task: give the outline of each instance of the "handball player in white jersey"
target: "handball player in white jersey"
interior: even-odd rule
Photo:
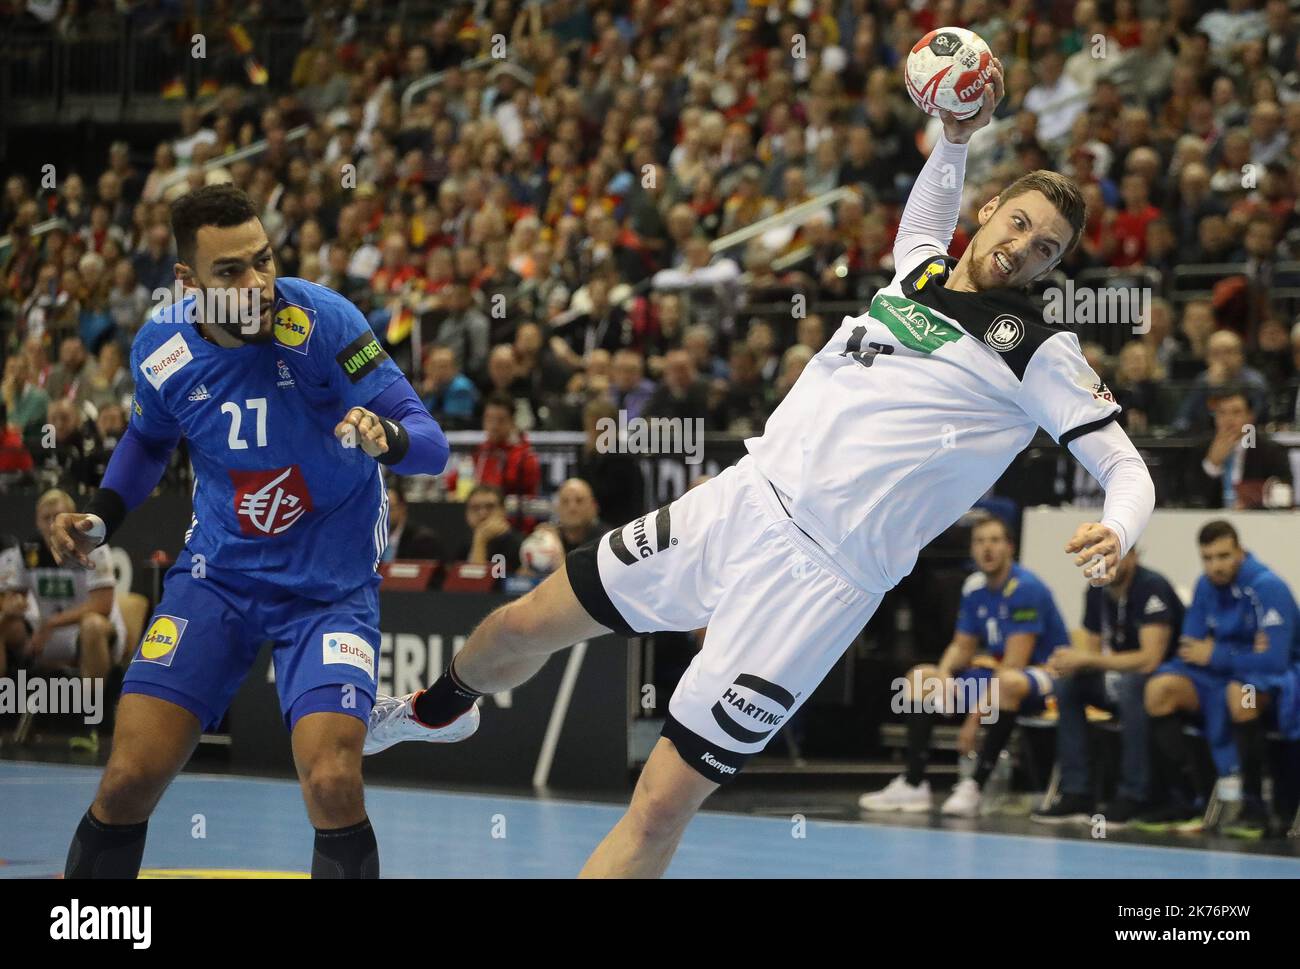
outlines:
[[[566,564],[527,595],[489,614],[437,683],[415,695],[379,699],[371,715],[367,754],[406,740],[463,740],[478,727],[477,697],[524,684],[558,649],[611,632],[630,634],[707,627],[706,640],[671,698],[665,728],[635,788],[629,809],[584,865],[583,876],[656,876],[664,872],[690,819],[712,792],[762,749],[821,681],[875,611],[884,594],[911,571],[920,550],[959,518],[994,484],[1040,426],[1074,455],[1107,492],[1100,522],[1085,522],[1061,543],[1093,585],[1108,584],[1119,559],[1137,542],[1154,506],[1154,488],[1144,463],[1114,419],[1120,407],[1084,358],[1075,335],[1048,325],[1024,289],[1075,246],[1085,221],[1085,201],[1074,182],[1043,170],[1022,176],[979,210],[980,227],[959,261],[946,255],[959,216],[968,139],[989,121],[1004,89],[999,63],[979,114],[963,123],[945,114],[943,135],[923,168],[904,208],[894,248],[896,276],[860,316],[845,318],[736,465],[668,505],[569,553]]]

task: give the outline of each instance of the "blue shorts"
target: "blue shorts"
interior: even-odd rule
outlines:
[[[281,587],[252,582],[209,565],[203,578],[192,576],[190,557],[186,551],[167,574],[163,596],[125,674],[122,692],[144,694],[166,700],[192,712],[206,730],[216,728],[266,640],[272,643],[275,681],[285,722],[291,731],[301,717],[314,712],[338,712],[367,721],[374,702],[380,648],[377,583],[360,587],[336,603],[307,599]]]
[[[1026,675],[1029,685],[1029,691],[1016,712],[1017,715],[1035,715],[1045,710],[1047,697],[1051,696],[1054,692],[1055,679],[1043,667],[1029,666],[1020,671]],[[969,667],[955,674],[954,679],[958,681],[958,689],[967,691],[979,688],[975,684],[992,679],[996,674],[995,670],[985,667]]]

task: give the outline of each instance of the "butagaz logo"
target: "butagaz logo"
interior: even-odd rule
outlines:
[[[733,766],[725,764],[713,756],[711,752],[707,751],[700,758],[702,762],[714,770],[721,774],[729,775],[737,773],[737,768]]]
[[[75,897],[68,906],[56,906],[51,911],[50,939],[57,941],[131,941],[133,949],[148,949],[151,944],[151,906],[82,906]]]
[[[677,539],[672,538],[670,506],[663,506],[654,516],[654,535],[653,542],[648,531],[649,516],[643,516],[628,525],[610,532],[609,537],[611,549],[618,559],[626,565],[631,565],[677,544]]]
[[[276,342],[287,349],[304,355],[308,353],[309,342],[314,331],[315,311],[309,308],[286,302],[275,312],[273,332]]]
[[[277,535],[289,529],[304,514],[312,510],[312,501],[305,480],[297,464],[288,467],[261,471],[228,471],[234,485],[234,510],[242,532],[248,535]]]
[[[336,355],[336,360],[343,369],[352,383],[357,383],[389,357],[373,335],[364,334]]]
[[[1077,373],[1075,377],[1075,384],[1081,388],[1091,393],[1094,400],[1103,400],[1109,403],[1115,403],[1114,395],[1104,383],[1101,377],[1090,368]]]
[[[193,356],[181,333],[176,333],[145,359],[140,366],[141,372],[155,389],[160,389],[167,379],[193,360]]]
[[[884,324],[901,344],[915,351],[930,354],[946,343],[958,341],[963,334],[934,315],[924,306],[895,295],[878,293],[872,302],[867,315]]]
[[[374,648],[358,635],[352,633],[337,632],[323,634],[323,664],[341,664],[350,665],[362,670],[372,679],[376,677]]]
[[[201,383],[188,394],[187,400],[194,402],[206,400],[210,399],[210,394],[205,384]]]
[[[984,340],[989,346],[1000,352],[1006,352],[1016,347],[1022,341],[1025,330],[1024,325],[1020,319],[1009,314],[1003,314],[992,321],[985,334]]]
[[[756,743],[768,737],[786,718],[794,705],[794,697],[782,687],[755,675],[741,673],[724,693],[722,699],[713,706],[712,713],[716,722],[732,738],[742,743]]]
[[[291,388],[295,386],[295,382],[289,369],[283,360],[277,360],[278,381],[277,386],[281,388]]]

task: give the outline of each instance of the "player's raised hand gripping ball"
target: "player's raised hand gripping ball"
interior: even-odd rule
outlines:
[[[1121,546],[1119,537],[1109,528],[1099,523],[1083,523],[1065,546],[1065,552],[1077,553],[1074,564],[1082,569],[1091,587],[1099,587],[1108,585],[1114,580],[1116,568],[1121,557]]]
[[[377,458],[389,450],[388,434],[385,421],[377,415],[361,407],[352,407],[336,427],[334,432],[336,437],[344,447],[355,447],[360,446],[367,455]]]
[[[86,568],[92,568],[88,553],[102,543],[105,537],[105,523],[95,515],[65,512],[57,515],[51,527],[50,536],[51,552],[57,564],[62,565],[65,558],[77,562]]]

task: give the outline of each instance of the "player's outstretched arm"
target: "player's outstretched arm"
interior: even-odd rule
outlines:
[[[90,569],[89,552],[109,538],[120,526],[129,512],[144,501],[161,480],[179,437],[156,438],[146,435],[133,420],[111,455],[100,487],[92,497],[85,513],[63,513],[56,517],[51,530],[51,552],[59,565],[66,557]]]
[[[335,429],[335,436],[346,445],[361,446],[364,451],[399,474],[439,474],[444,470],[449,456],[449,446],[443,430],[424,407],[407,380],[395,381],[363,407],[351,407]]]
[[[1148,523],[1155,501],[1154,486],[1145,463],[1123,430],[1113,422],[1071,440],[1068,445],[1071,452],[1106,491],[1102,521],[1081,524],[1065,547],[1066,552],[1076,553],[1075,564],[1083,569],[1092,586],[1107,586],[1113,579],[1117,563],[1137,541]]]
[[[933,246],[947,252],[960,215],[967,151],[966,144],[974,133],[988,124],[1004,92],[1000,61],[996,59],[979,113],[961,122],[948,112],[941,112],[945,132],[935,146],[913,185],[901,216],[893,250],[896,267],[914,250],[923,246]]]

